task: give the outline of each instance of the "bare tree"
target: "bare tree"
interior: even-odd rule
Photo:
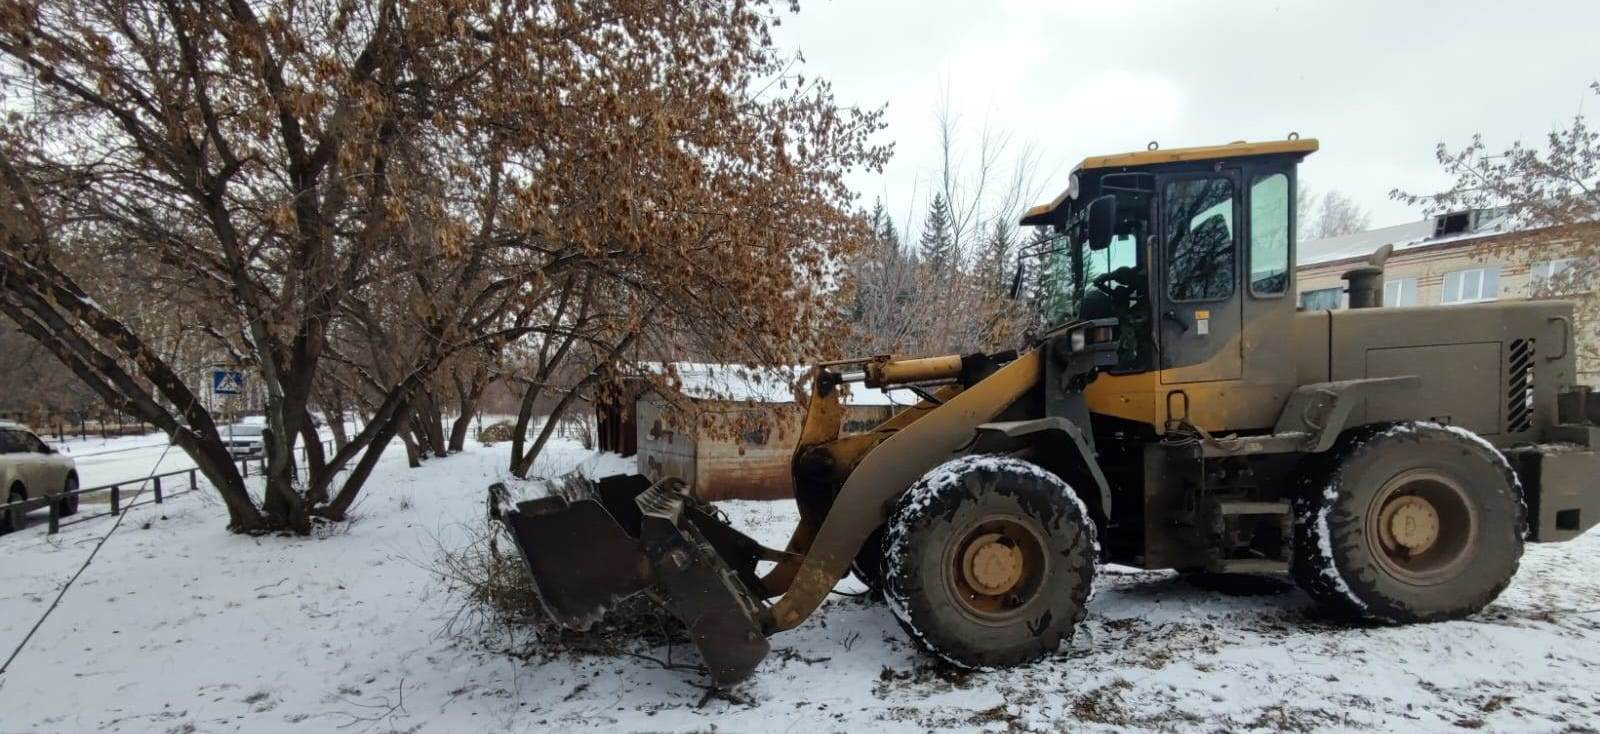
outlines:
[[[1321,197],[1314,217],[1309,217],[1303,232],[1303,239],[1319,239],[1342,236],[1363,231],[1370,228],[1370,215],[1348,196],[1336,190],[1330,190]],[[1297,205],[1302,201],[1297,198]],[[1310,213],[1303,209],[1302,213]]]
[[[1316,209],[1317,199],[1312,188],[1305,183],[1304,179],[1298,179],[1296,183],[1296,196],[1295,207],[1297,227],[1297,240],[1302,241],[1314,239],[1311,234],[1316,216]]]
[[[1034,156],[1027,148],[1010,156],[1005,136],[985,127],[977,138],[972,164],[967,166],[959,120],[949,112],[948,100],[936,114],[940,147],[939,167],[930,177],[934,183],[915,248],[900,240],[892,220],[880,207],[872,217],[877,243],[852,270],[856,274],[857,310],[853,317],[862,341],[874,352],[933,353],[958,352],[1014,346],[1030,316],[1025,302],[1011,299],[1007,274],[1015,272],[1016,220],[1037,189],[1033,184]]]

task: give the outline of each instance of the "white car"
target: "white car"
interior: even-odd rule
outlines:
[[[253,458],[262,455],[264,451],[264,441],[263,432],[265,425],[261,423],[251,421],[224,426],[219,431],[222,442],[232,456]]]
[[[0,486],[5,492],[3,504],[22,500],[53,496],[58,497],[58,510],[62,516],[75,514],[78,508],[78,495],[65,493],[78,489],[79,483],[72,457],[59,454],[25,426],[15,423],[0,421]],[[0,515],[0,533],[23,529],[25,525],[25,512],[14,508]]]

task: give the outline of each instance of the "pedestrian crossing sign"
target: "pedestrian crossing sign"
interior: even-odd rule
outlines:
[[[237,395],[242,393],[244,381],[243,372],[232,370],[216,369],[211,372],[211,382],[214,394],[221,395]]]

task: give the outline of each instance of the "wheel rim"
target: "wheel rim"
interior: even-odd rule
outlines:
[[[1467,562],[1479,528],[1478,514],[1465,489],[1455,478],[1433,469],[1414,469],[1396,475],[1381,488],[1370,505],[1367,515],[1367,541],[1373,556],[1387,573],[1405,583],[1420,586],[1436,585],[1454,577]]]
[[[943,579],[948,595],[955,600],[955,608],[964,615],[982,624],[997,626],[1008,624],[1028,615],[1048,573],[1050,560],[1044,549],[1044,531],[1030,517],[990,516],[968,524],[950,536],[958,541],[950,544],[945,555]]]

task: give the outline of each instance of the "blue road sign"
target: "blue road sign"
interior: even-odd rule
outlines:
[[[214,369],[211,373],[211,381],[214,394],[222,395],[237,395],[242,392],[244,383],[243,373],[239,371],[219,369]]]

